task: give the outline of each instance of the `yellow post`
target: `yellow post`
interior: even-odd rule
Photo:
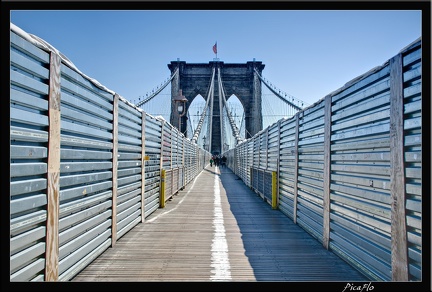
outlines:
[[[277,173],[278,172],[274,171],[272,173],[272,209],[277,209],[278,206],[277,201]]]
[[[160,207],[163,208],[165,207],[165,171],[163,168],[161,171],[161,177],[160,194]]]

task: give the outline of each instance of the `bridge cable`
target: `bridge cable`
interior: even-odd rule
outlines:
[[[222,79],[220,74],[220,70],[218,67],[218,81],[220,90],[219,91],[221,94],[221,101],[222,99],[224,105],[225,111],[227,114],[228,119],[233,133],[236,140],[236,144],[238,144],[243,140],[240,135],[237,127],[233,118],[228,109],[227,102],[225,97],[225,93],[223,89]],[[222,112],[221,115],[222,117]]]
[[[260,80],[263,82],[270,91],[283,101],[287,103],[291,106],[295,108],[295,109],[299,111],[303,110],[304,109],[294,104],[275,91],[262,77],[259,73],[255,67],[255,71]]]
[[[189,128],[187,131],[187,133],[192,133],[193,131],[193,127],[191,122],[186,123],[188,124],[187,128]],[[190,113],[191,112],[187,111],[187,120],[190,121],[191,121],[191,118]]]
[[[213,96],[214,80],[215,70],[213,67],[213,70],[210,85],[207,94],[206,104],[205,105],[199,121],[192,138],[192,142],[196,143],[200,134],[202,126],[204,122],[204,120],[207,114],[207,111],[210,107],[210,101],[213,101]],[[211,136],[209,136],[209,145],[211,145]]]
[[[152,99],[164,89],[172,80],[178,73],[179,72],[179,68],[177,68],[175,72],[172,75],[159,89],[144,100],[140,102],[135,105],[137,107],[139,107],[148,102]]]

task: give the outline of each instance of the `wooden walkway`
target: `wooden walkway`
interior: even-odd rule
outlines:
[[[250,189],[229,169],[208,166],[195,179],[169,201],[164,208],[160,208],[147,218],[146,222],[138,225],[118,240],[114,247],[108,249],[74,278],[70,282],[223,282],[304,282],[369,282],[369,280],[333,253],[323,248],[322,244],[312,237],[279,210],[273,210],[270,205]],[[340,283],[341,291],[346,286]],[[316,284],[315,289],[322,287]]]

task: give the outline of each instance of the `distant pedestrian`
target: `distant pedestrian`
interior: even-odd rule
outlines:
[[[220,160],[219,156],[215,156],[214,160],[215,166],[219,166]]]
[[[212,168],[213,164],[214,161],[212,156],[210,159],[210,165]]]
[[[222,167],[226,167],[226,164],[227,158],[224,154],[221,159],[222,162],[221,163]]]

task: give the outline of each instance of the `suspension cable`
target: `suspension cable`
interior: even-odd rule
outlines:
[[[199,121],[192,138],[192,141],[196,143],[198,139],[199,134],[200,134],[203,123],[207,113],[207,109],[209,108],[210,101],[214,100],[213,99],[214,78],[215,74],[215,69],[213,68],[211,80],[209,88],[207,94],[207,98],[206,103],[205,105]],[[209,140],[209,145],[212,145],[210,144],[211,140]],[[211,139],[211,133],[209,138]]]
[[[266,86],[269,90],[279,98],[290,105],[291,106],[297,110],[300,111],[302,110],[302,108],[294,104],[275,91],[262,77],[259,73],[256,68],[254,69],[256,73],[259,78]]]
[[[178,73],[179,72],[179,68],[177,68],[173,75],[155,92],[148,97],[144,100],[136,104],[135,106],[139,107],[148,102],[152,99],[164,89],[172,80]]]
[[[229,120],[232,131],[236,140],[236,144],[240,143],[243,140],[240,135],[237,127],[234,120],[228,110],[227,102],[225,96],[224,87],[223,89],[222,79],[220,74],[220,70],[218,67],[218,81],[220,89],[220,91],[224,107],[227,114],[228,120]]]

